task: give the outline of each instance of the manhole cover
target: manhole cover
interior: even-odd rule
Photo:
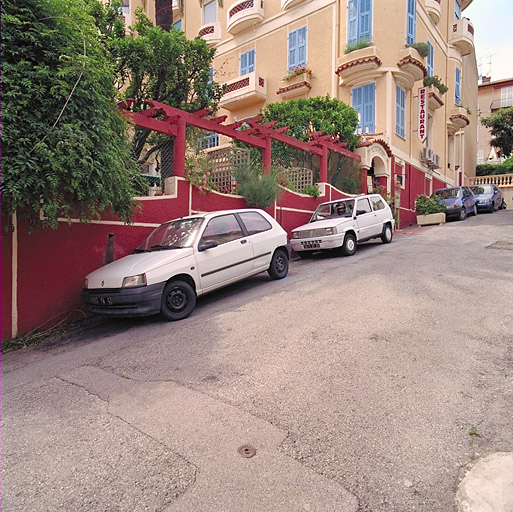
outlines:
[[[486,248],[497,249],[509,250],[513,250],[513,242],[505,241],[498,241],[494,243],[487,246]]]
[[[250,458],[256,455],[256,449],[253,447],[249,445],[242,445],[238,450],[239,454],[243,457],[248,458]]]

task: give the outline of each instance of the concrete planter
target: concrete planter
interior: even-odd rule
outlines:
[[[446,216],[444,212],[424,215],[417,215],[416,219],[419,226],[430,225],[442,224],[446,222]]]

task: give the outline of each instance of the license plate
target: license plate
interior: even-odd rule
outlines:
[[[112,299],[111,297],[93,297],[92,300],[92,304],[97,305],[111,305],[113,304]]]
[[[311,242],[313,243],[302,243],[303,248],[308,249],[312,249],[321,247],[319,243],[315,243]]]

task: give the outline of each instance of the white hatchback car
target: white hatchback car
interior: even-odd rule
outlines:
[[[395,223],[391,209],[380,194],[370,194],[332,201],[320,204],[310,219],[309,223],[293,229],[291,235],[291,248],[301,257],[306,257],[317,250],[338,250],[345,255],[354,255],[358,243],[379,237],[385,243],[391,243]]]
[[[168,221],[157,228],[137,247],[133,253],[90,273],[86,278],[81,297],[91,312],[114,316],[146,316],[159,313],[168,320],[179,320],[188,316],[195,308],[196,297],[266,270],[273,279],[282,279],[288,274],[290,247],[287,243],[287,234],[277,222],[264,211],[256,209],[242,209],[203,213]]]

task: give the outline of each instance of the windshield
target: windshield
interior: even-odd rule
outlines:
[[[479,194],[492,193],[492,189],[491,185],[481,185],[479,186],[472,186],[471,189],[474,194],[479,195]]]
[[[311,222],[315,221],[329,218],[344,217],[351,217],[353,213],[354,203],[354,199],[349,199],[329,203],[325,203],[318,206],[313,216],[312,217]]]
[[[167,249],[176,249],[191,246],[194,239],[203,221],[203,218],[190,218],[186,219],[179,219],[171,221],[161,225],[152,232],[147,239],[140,244],[135,250],[135,252],[143,252]]]
[[[458,197],[460,190],[459,188],[452,188],[450,189],[444,189],[438,190],[432,195],[436,195],[442,198],[442,199],[446,199]]]

